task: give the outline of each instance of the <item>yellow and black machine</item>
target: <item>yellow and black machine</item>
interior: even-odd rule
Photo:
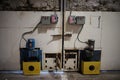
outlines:
[[[100,74],[100,61],[82,61],[81,65],[82,63],[81,70],[82,74]]]
[[[80,51],[80,58],[81,72],[83,74],[100,74],[100,64],[101,64],[100,60],[101,54],[101,50],[94,50],[94,45],[95,41],[93,40],[88,40],[88,48],[87,46],[84,50]]]
[[[40,74],[40,69],[41,71],[40,66],[40,62],[23,62],[23,71],[24,75],[35,75]]]
[[[26,75],[39,75],[40,74],[42,59],[42,50],[38,49],[40,48],[35,48],[35,39],[28,39],[28,41],[26,43],[26,48],[22,48],[20,49],[20,53],[21,61],[20,59],[21,65],[21,69],[23,70],[23,74]]]

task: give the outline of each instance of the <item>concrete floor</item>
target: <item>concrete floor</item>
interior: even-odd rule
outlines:
[[[120,71],[114,71],[104,72],[106,71],[100,73],[102,74],[98,75],[83,75],[77,72],[41,72],[40,75],[30,76],[24,76],[22,72],[14,72],[16,71],[12,72],[8,72],[2,71],[4,72],[0,72],[0,80],[120,80]]]

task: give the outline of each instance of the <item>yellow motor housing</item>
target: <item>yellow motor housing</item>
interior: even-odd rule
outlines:
[[[81,72],[84,74],[100,74],[100,61],[82,61],[81,66]]]
[[[26,75],[39,75],[40,74],[40,70],[42,69],[40,69],[41,65],[40,62],[23,62],[23,74]]]

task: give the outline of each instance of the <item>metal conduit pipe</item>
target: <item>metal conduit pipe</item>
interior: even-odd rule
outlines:
[[[63,64],[64,52],[64,19],[65,7],[65,1],[67,0],[61,0],[61,5],[62,17],[62,67],[63,69]]]

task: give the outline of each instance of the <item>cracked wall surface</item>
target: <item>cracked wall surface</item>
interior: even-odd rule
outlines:
[[[0,9],[1,11],[8,10],[18,10],[23,11],[21,10],[25,11],[24,10],[30,11],[28,10],[32,11],[35,11],[44,10],[42,11],[47,10],[60,10],[60,4],[61,6],[60,1],[61,0],[1,0],[0,3]]]
[[[120,0],[67,0],[66,3],[66,10],[83,11],[120,11]]]
[[[1,0],[0,3],[0,11],[4,11],[8,10],[12,11],[16,10],[15,11],[19,10],[18,11],[20,10],[21,11],[47,11],[51,10],[52,11],[56,10],[60,10],[61,6],[61,0]],[[66,3],[66,10],[81,11],[120,11],[120,0],[64,0]]]

